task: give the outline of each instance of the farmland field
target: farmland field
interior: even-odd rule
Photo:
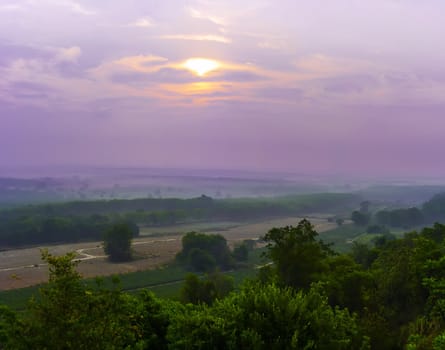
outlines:
[[[200,223],[195,225],[163,227],[162,232],[157,229],[150,230],[143,229],[139,238],[133,240],[133,249],[136,257],[133,261],[122,263],[110,263],[104,255],[101,242],[67,244],[11,250],[0,252],[0,290],[4,290],[27,287],[47,281],[48,275],[47,267],[40,259],[40,250],[47,247],[50,253],[58,255],[65,254],[72,251],[76,252],[80,261],[78,268],[79,272],[85,277],[104,276],[153,269],[164,265],[171,261],[181,248],[181,238],[184,233],[194,230],[201,232],[214,233],[220,233],[228,240],[229,244],[246,239],[256,239],[263,235],[271,228],[297,224],[301,217],[289,217],[285,218],[269,220],[260,222],[238,224],[225,222],[219,223]],[[316,230],[320,232],[334,228],[336,225],[327,221],[327,215],[313,215],[308,217],[315,226]]]

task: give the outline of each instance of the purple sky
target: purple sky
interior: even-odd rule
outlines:
[[[445,0],[334,0],[124,0],[0,0],[0,168],[28,165],[81,165],[238,169],[374,175],[445,175]],[[184,67],[184,61],[195,56],[219,61],[220,68],[200,77]]]

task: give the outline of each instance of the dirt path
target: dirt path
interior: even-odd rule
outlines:
[[[75,251],[79,262],[78,271],[85,277],[93,277],[101,275],[108,275],[125,273],[156,268],[170,262],[181,249],[181,239],[183,232],[174,231],[174,226],[171,230],[173,235],[162,237],[152,237],[145,235],[134,240],[132,246],[137,259],[124,263],[110,263],[103,251],[102,242],[93,242],[57,245],[46,247],[51,254],[60,255]],[[0,252],[0,290],[20,288],[44,282],[48,279],[48,264],[42,263],[40,250],[45,247],[36,247]],[[270,228],[296,224],[301,218],[291,217],[247,224],[242,224],[228,227],[227,224],[219,230],[212,229],[212,233],[220,233],[227,239],[230,245],[245,239],[256,239],[267,232]],[[325,217],[311,217],[311,220],[319,232],[335,227],[335,224],[328,223]]]

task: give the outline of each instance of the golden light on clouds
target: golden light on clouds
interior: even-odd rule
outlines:
[[[187,60],[184,64],[185,68],[191,71],[199,76],[204,76],[208,73],[213,71],[216,70],[221,67],[221,65],[218,61],[202,58],[192,58]]]

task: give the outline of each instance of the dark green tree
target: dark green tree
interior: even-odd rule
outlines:
[[[40,289],[39,298],[31,300],[25,313],[14,316],[9,312],[0,309],[0,332],[1,348],[18,350],[33,349],[98,349],[109,349],[142,348],[144,341],[140,335],[142,333],[137,327],[134,321],[140,318],[138,314],[137,299],[129,295],[123,294],[117,286],[110,290],[103,289],[99,286],[95,288],[87,288],[75,268],[77,264],[74,259],[75,254],[71,253],[60,257],[54,256],[44,251],[42,256],[49,266],[49,282]],[[8,319],[8,325],[4,326],[1,321]]]
[[[317,239],[318,233],[315,231],[313,226],[308,220],[304,219],[298,223],[297,227],[291,226],[271,229],[263,238],[267,244],[267,249],[266,256],[272,260],[281,281],[286,285],[298,288],[308,288],[312,282],[318,281],[323,273],[328,269],[326,258],[334,253],[323,241]]]
[[[369,223],[370,219],[369,215],[367,213],[363,213],[360,211],[356,211],[358,210],[354,211],[353,211],[351,215],[351,219],[354,223],[355,224],[359,226],[365,226]]]
[[[182,250],[177,256],[177,260],[187,265],[193,270],[201,272],[208,272],[218,268],[224,270],[230,268],[232,265],[232,260],[231,253],[226,240],[222,235],[216,234],[206,234],[194,232],[189,232],[182,237]]]
[[[127,223],[123,222],[114,224],[108,228],[105,232],[104,237],[104,249],[105,253],[109,255],[109,259],[114,262],[118,262],[131,260],[132,256],[131,245],[133,234],[132,227]]]
[[[232,255],[235,260],[239,262],[245,262],[248,260],[249,250],[249,249],[246,243],[241,243],[243,244],[236,245],[233,250]]]
[[[172,321],[168,334],[171,348],[176,349],[260,349],[274,350],[299,349],[366,349],[366,340],[361,336],[354,317],[350,315],[348,311],[330,307],[325,296],[321,294],[319,288],[314,288],[305,293],[301,291],[297,293],[292,288],[280,288],[272,284],[265,285],[254,283],[248,283],[243,286],[239,292],[230,294],[227,298],[216,301],[212,307],[207,307],[202,305],[197,308],[187,308]]]
[[[184,303],[190,303],[195,304],[204,303],[210,305],[217,299],[221,299],[230,293],[234,288],[234,282],[232,277],[223,274],[219,272],[214,272],[201,279],[196,274],[188,274],[185,279],[185,281],[180,291],[180,300]]]

